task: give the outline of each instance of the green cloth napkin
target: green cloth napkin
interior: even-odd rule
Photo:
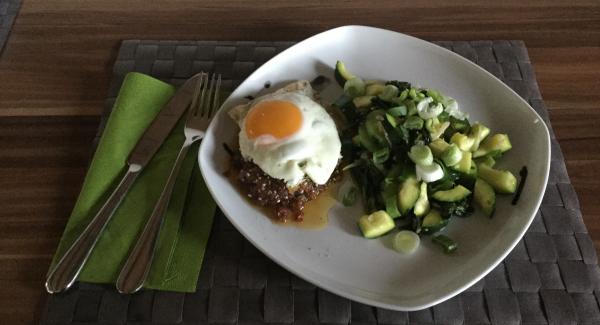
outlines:
[[[125,78],[84,181],[82,189],[64,232],[53,260],[53,265],[81,232],[110,193],[126,169],[126,159],[138,140],[160,110],[176,91],[174,87],[151,77],[138,73],[129,73]],[[196,285],[211,227],[216,206],[203,181],[196,162],[198,145],[189,151],[176,181],[173,193],[160,234],[157,251],[144,288],[188,292],[195,291]],[[79,276],[78,281],[97,283],[114,283],[122,266],[152,210],[163,188],[178,151],[184,139],[182,119],[174,129],[151,161],[140,174],[102,234],[96,246]]]

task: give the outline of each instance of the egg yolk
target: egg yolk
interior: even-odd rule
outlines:
[[[265,135],[269,135],[279,139],[287,137],[297,132],[300,128],[302,124],[302,114],[299,108],[291,102],[278,100],[260,102],[251,109],[246,117],[245,126],[248,138],[253,139]]]

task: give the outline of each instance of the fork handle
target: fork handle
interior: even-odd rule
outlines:
[[[121,293],[133,293],[139,290],[143,285],[148,275],[154,255],[160,231],[178,173],[188,151],[194,140],[186,139],[179,152],[175,161],[163,190],[144,228],[121,270],[116,283],[117,290]]]
[[[116,188],[104,204],[79,236],[66,252],[49,272],[46,279],[45,287],[49,293],[56,293],[68,289],[74,282],[81,271],[97,242],[102,232],[141,170],[141,165],[132,164],[127,171]]]

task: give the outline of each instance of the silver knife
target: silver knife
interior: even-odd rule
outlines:
[[[169,101],[161,110],[139,140],[127,159],[128,168],[118,185],[104,204],[79,236],[57,263],[48,273],[45,285],[46,289],[49,293],[56,293],[68,289],[75,281],[86,262],[106,225],[110,220],[115,211],[141,171],[155,154],[189,105],[193,96],[194,89],[200,75],[197,74],[186,81]]]

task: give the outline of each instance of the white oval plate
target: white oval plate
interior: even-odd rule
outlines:
[[[352,300],[389,309],[409,311],[423,309],[453,297],[475,283],[501,262],[523,236],[540,205],[549,174],[550,142],[548,131],[543,121],[529,105],[507,86],[483,69],[456,54],[428,42],[387,30],[361,26],[345,26],[321,33],[295,45],[268,61],[243,82],[223,105],[204,138],[199,155],[200,167],[207,185],[219,206],[235,227],[262,252],[289,271],[318,286]],[[412,256],[404,256],[390,249],[390,237],[368,240],[361,237],[355,223],[363,210],[359,207],[346,208],[338,204],[330,210],[328,226],[320,232],[276,225],[245,199],[222,173],[229,160],[222,143],[236,143],[238,128],[225,112],[235,105],[244,101],[244,97],[261,91],[265,82],[271,82],[276,87],[290,81],[301,79],[311,80],[319,74],[333,78],[333,67],[337,59],[344,61],[351,72],[366,79],[403,80],[425,87],[435,88],[457,100],[461,108],[469,113],[471,121],[480,121],[496,132],[508,133],[514,148],[501,159],[499,167],[508,169],[517,175],[522,166],[528,166],[529,175],[517,206],[511,205],[512,196],[498,196],[495,216],[491,220],[478,212],[467,218],[454,218],[445,232],[459,243],[459,249],[451,256],[446,255],[426,237],[421,246]],[[341,90],[336,84],[325,98],[335,92],[339,95]]]

